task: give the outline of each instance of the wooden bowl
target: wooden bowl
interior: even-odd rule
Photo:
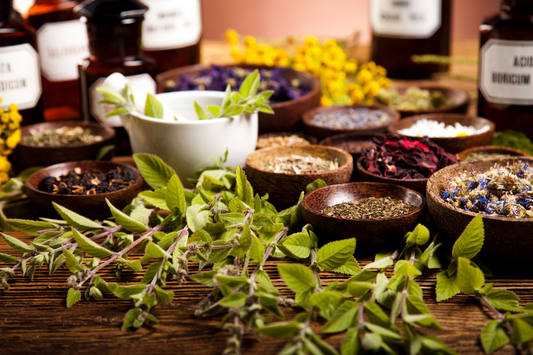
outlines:
[[[353,168],[353,161],[350,154],[339,149],[315,145],[308,145],[306,146],[284,147],[276,147],[257,150],[249,155],[246,160],[246,174],[255,192],[261,196],[267,193],[269,194],[269,201],[279,207],[289,207],[296,204],[302,191],[305,191],[307,185],[317,179],[323,179],[328,185],[332,185],[349,182]],[[319,157],[325,159],[337,159],[340,168],[318,173],[300,174],[295,174],[273,173],[265,169],[266,164],[273,158],[287,156],[292,154]]]
[[[399,121],[400,117],[399,113],[396,111],[383,106],[350,105],[352,106],[339,106],[317,107],[305,112],[302,117],[303,127],[304,132],[308,134],[316,137],[319,139],[323,139],[327,137],[344,133],[359,133],[361,134],[373,132],[386,132],[388,126],[395,122]],[[386,112],[393,119],[390,121],[380,125],[362,128],[342,129],[325,127],[317,125],[312,122],[312,118],[317,115],[325,113],[326,114],[338,111],[344,111],[350,108],[356,109],[361,108],[367,108],[371,110],[381,110]]]
[[[530,157],[531,155],[523,151],[517,149],[506,147],[494,146],[489,145],[485,146],[481,146],[467,149],[457,154],[457,155],[461,161],[465,161],[468,156],[475,153],[486,154],[497,154],[508,155],[512,157],[519,156]]]
[[[430,93],[436,91],[441,91],[447,100],[454,100],[455,104],[450,106],[439,108],[424,110],[420,110],[416,111],[412,110],[398,110],[402,118],[417,115],[439,113],[461,113],[463,114],[467,112],[470,100],[470,96],[468,92],[464,90],[454,89],[438,86],[416,86],[421,89],[430,91]],[[414,85],[407,86],[409,87],[395,88],[402,96],[408,88]],[[379,106],[389,107],[380,103]]]
[[[446,126],[453,125],[457,122],[464,126],[472,126],[478,129],[489,124],[489,130],[482,133],[468,136],[440,138],[427,137],[448,152],[453,153],[458,153],[469,148],[486,145],[490,145],[492,141],[495,129],[495,125],[492,121],[482,118],[469,116],[465,114],[443,113],[437,113],[435,114],[427,114],[410,117],[391,124],[388,128],[388,132],[402,135],[397,131],[410,127],[418,121],[424,119],[436,121],[440,123],[444,123]],[[410,139],[415,139],[418,137],[406,136]]]
[[[356,167],[357,173],[359,177],[362,181],[366,181],[384,183],[392,184],[401,186],[415,191],[425,196],[426,190],[427,178],[421,179],[397,179],[380,176],[371,173],[363,167],[362,161],[365,158],[361,156],[356,163]]]
[[[518,274],[522,271],[532,276],[531,263],[533,259],[533,239],[531,233],[533,229],[533,220],[524,218],[518,219],[480,214],[483,220],[485,237],[483,246],[478,256],[494,273],[510,275]],[[473,168],[477,171],[486,171],[496,163],[503,164],[524,160],[533,165],[533,158],[524,158],[513,157],[509,158],[499,158],[458,163],[441,169],[431,176],[428,182],[426,195],[429,211],[438,226],[448,236],[451,245],[462,233],[468,224],[477,214],[457,208],[444,201],[440,196],[445,189],[447,178],[459,174],[465,170],[469,171]]]
[[[310,223],[319,239],[319,243],[323,244],[336,240],[356,237],[359,250],[361,245],[376,247],[383,247],[402,240],[404,235],[415,228],[425,204],[425,198],[419,193],[404,187],[392,184],[368,182],[357,182],[323,187],[306,194],[302,202],[302,212],[305,223]],[[321,214],[322,209],[344,202],[353,201],[369,197],[389,197],[409,203],[417,208],[413,211],[401,216],[377,219],[347,219],[329,216]]]
[[[21,140],[13,153],[13,161],[15,166],[19,169],[25,169],[30,167],[43,166],[48,166],[71,161],[94,160],[102,147],[115,144],[115,132],[113,128],[104,126],[94,122],[74,121],[62,121],[58,122],[47,122],[26,126],[21,128]],[[62,126],[75,127],[80,126],[84,128],[89,128],[93,134],[102,136],[102,141],[84,145],[63,147],[39,147],[26,144],[24,140],[31,130],[41,131],[47,129],[54,129],[64,127]],[[105,155],[105,160],[111,160],[115,152],[113,151]]]
[[[307,140],[310,144],[317,144],[318,142],[317,138],[312,136],[307,135],[301,132],[272,132],[274,133],[269,133],[263,134],[258,136],[258,140],[267,138],[280,136],[282,137],[286,137],[290,136],[295,135],[302,138]],[[256,149],[263,149],[265,148],[261,148],[257,147]]]
[[[106,203],[106,197],[117,209],[122,209],[127,205],[138,195],[143,185],[143,179],[138,170],[128,165],[113,162],[91,161],[77,161],[54,165],[47,168],[41,169],[29,176],[26,182],[26,192],[31,202],[37,207],[43,210],[51,212],[55,212],[52,201],[87,217],[94,218],[103,218],[111,215],[109,208]],[[92,195],[66,195],[54,194],[42,191],[37,188],[39,184],[46,176],[59,176],[67,173],[77,167],[81,167],[82,171],[97,169],[105,173],[118,167],[122,170],[132,172],[136,177],[135,183],[123,189],[117,191]]]
[[[312,108],[320,105],[321,89],[320,80],[310,74],[289,68],[284,68],[284,76],[288,81],[297,80],[301,83],[311,88],[310,92],[297,99],[278,103],[274,103],[270,105],[275,114],[270,114],[259,112],[259,134],[274,132],[278,132],[289,131],[297,125],[303,113]],[[167,82],[171,81],[175,82],[179,82],[181,75],[186,75],[190,77],[196,77],[200,72],[209,67],[204,65],[193,65],[167,71],[157,75],[158,93],[164,92],[167,87]],[[252,65],[230,65],[250,69],[274,69],[275,67]]]

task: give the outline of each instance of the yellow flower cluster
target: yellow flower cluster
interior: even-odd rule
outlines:
[[[386,76],[386,69],[370,61],[359,65],[355,60],[351,60],[335,40],[330,39],[321,44],[316,37],[307,37],[302,45],[298,46],[295,57],[291,58],[285,50],[268,46],[264,44],[258,44],[255,38],[249,36],[244,38],[243,42],[245,50],[243,54],[237,46],[239,42],[239,36],[237,32],[231,29],[226,31],[226,41],[232,46],[231,55],[237,64],[251,64],[277,66],[289,66],[296,70],[308,72],[319,78],[322,84],[322,92],[321,105],[326,106],[334,104],[360,104],[371,105],[380,88],[387,88],[391,81]]]
[[[11,104],[8,109],[0,108],[0,183],[3,183],[9,180],[9,173],[11,169],[11,164],[6,157],[13,152],[12,151],[20,141],[21,135],[20,122],[22,121],[22,117],[18,111],[16,104]],[[0,97],[0,104],[2,101]]]

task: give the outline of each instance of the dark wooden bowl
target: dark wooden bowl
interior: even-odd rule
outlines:
[[[13,161],[18,169],[25,169],[30,167],[43,166],[48,166],[71,161],[94,160],[102,147],[115,144],[115,133],[114,129],[110,127],[106,127],[94,122],[74,121],[61,121],[57,122],[47,122],[26,126],[21,128],[21,140],[13,153]],[[77,146],[59,147],[40,147],[29,145],[24,142],[24,138],[29,134],[30,130],[35,130],[40,131],[46,129],[56,129],[64,126],[73,127],[80,126],[84,128],[89,128],[93,134],[102,136],[102,141],[94,143]],[[105,155],[105,160],[111,160],[115,152],[113,151]]]
[[[404,235],[415,228],[425,204],[425,198],[419,193],[404,187],[392,184],[368,182],[357,182],[323,187],[306,194],[302,202],[302,212],[305,223],[310,223],[319,239],[319,243],[323,244],[336,240],[356,237],[359,250],[361,244],[373,247],[383,247],[402,240]],[[346,219],[324,215],[319,212],[326,208],[344,202],[353,201],[370,197],[390,197],[413,205],[417,207],[414,211],[401,216],[377,219]]]
[[[441,91],[447,100],[454,100],[455,104],[447,107],[416,111],[410,110],[398,110],[402,118],[417,115],[439,113],[465,113],[467,112],[470,100],[470,96],[468,92],[464,90],[454,89],[437,86],[416,86],[421,89],[431,91],[429,92]],[[409,87],[395,88],[402,96],[408,88],[414,85],[410,85]],[[380,104],[379,105],[387,107],[387,106]]]
[[[297,99],[279,103],[274,103],[270,105],[275,114],[270,114],[259,112],[259,134],[274,132],[278,132],[289,131],[297,125],[303,113],[312,108],[320,105],[321,89],[320,80],[308,73],[299,71],[289,68],[282,68],[285,70],[283,75],[289,82],[296,79],[301,83],[311,88],[310,92]],[[157,75],[158,93],[165,92],[168,81],[179,82],[181,75],[186,75],[190,77],[195,77],[204,69],[209,68],[204,65],[193,65],[167,71]],[[274,69],[275,67],[252,65],[230,65],[250,69]]]
[[[518,219],[480,214],[483,220],[485,237],[483,247],[478,255],[484,264],[488,266],[492,272],[502,275],[512,275],[524,272],[529,275],[533,275],[531,264],[533,260],[533,220],[524,218]],[[444,231],[451,244],[460,236],[470,221],[475,217],[476,213],[462,210],[451,205],[441,199],[440,194],[445,190],[447,178],[472,169],[482,172],[487,170],[496,163],[503,165],[512,162],[525,160],[533,165],[533,158],[524,158],[510,157],[459,163],[443,168],[432,175],[428,181],[426,195],[429,211],[439,228]]]
[[[315,145],[306,145],[308,146],[284,147],[276,147],[257,150],[249,155],[246,160],[246,174],[255,192],[261,196],[267,193],[269,194],[269,201],[279,207],[289,207],[297,203],[301,192],[305,190],[307,185],[317,179],[323,179],[328,185],[332,185],[349,182],[353,168],[353,161],[350,154],[339,149]],[[265,170],[266,163],[273,158],[285,156],[292,154],[307,156],[313,156],[328,159],[336,158],[340,167],[333,170],[318,173],[302,174],[289,174],[275,173]]]
[[[117,209],[122,209],[127,205],[138,195],[143,185],[143,179],[138,170],[131,166],[114,162],[92,161],[78,161],[59,164],[44,168],[30,175],[26,182],[26,192],[31,202],[40,209],[51,212],[55,212],[52,201],[87,217],[94,218],[99,218],[106,217],[111,215],[109,208],[106,203],[107,198]],[[39,184],[46,176],[60,176],[77,167],[81,167],[82,171],[97,169],[105,173],[118,167],[124,171],[131,171],[136,177],[136,182],[132,185],[118,191],[98,194],[94,195],[62,195],[45,192],[38,189]]]
[[[457,155],[461,161],[465,161],[468,156],[474,153],[489,154],[497,154],[508,155],[512,157],[519,156],[530,157],[531,155],[523,151],[517,149],[506,147],[504,147],[487,145],[485,146],[481,146],[467,149],[457,154]]]
[[[323,139],[327,137],[344,133],[359,133],[361,134],[373,132],[386,132],[388,126],[395,122],[399,121],[401,115],[396,111],[384,106],[369,106],[361,105],[341,106],[317,107],[305,112],[302,117],[303,127],[304,132],[308,134],[316,137],[319,139]],[[387,112],[390,117],[392,117],[392,120],[386,123],[380,125],[362,128],[344,129],[329,128],[317,125],[311,121],[314,116],[324,113],[330,113],[338,111],[344,111],[350,108],[356,109],[361,108],[368,108],[372,110],[381,110]]]
[[[302,138],[307,140],[310,144],[317,144],[318,142],[317,138],[312,136],[307,135],[302,132],[274,132],[270,133],[262,134],[258,136],[258,140],[261,139],[280,136],[285,137],[295,135]],[[255,148],[258,149],[265,149],[263,148]]]
[[[458,153],[469,148],[491,144],[495,129],[495,124],[491,121],[483,118],[470,116],[465,114],[447,113],[438,113],[432,114],[419,115],[403,119],[390,125],[388,128],[389,133],[401,134],[397,131],[410,127],[418,121],[424,119],[436,121],[440,123],[444,123],[446,126],[453,125],[457,122],[464,126],[472,126],[479,129],[485,125],[489,125],[489,130],[482,133],[468,136],[441,138],[436,138],[429,137],[429,139],[450,153]],[[406,136],[415,139],[418,137]]]
[[[377,182],[384,183],[399,185],[415,191],[423,195],[424,197],[426,190],[427,178],[423,179],[397,179],[379,176],[371,173],[362,166],[362,160],[365,158],[361,156],[356,163],[356,168],[359,178],[363,181]]]

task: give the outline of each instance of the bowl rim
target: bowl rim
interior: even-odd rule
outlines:
[[[302,208],[311,213],[328,219],[340,221],[369,222],[373,223],[378,222],[400,220],[420,213],[426,205],[426,198],[421,193],[403,186],[389,183],[360,181],[358,182],[354,182],[325,186],[314,190],[309,193],[305,194],[301,202]],[[408,213],[393,217],[370,219],[352,219],[329,216],[308,208],[307,203],[309,199],[311,199],[315,191],[336,187],[344,187],[348,185],[371,185],[379,187],[377,188],[393,187],[400,190],[406,190],[409,192],[419,196],[422,200],[421,204],[412,211]],[[344,201],[344,202],[357,201],[357,200]]]
[[[331,145],[326,144],[327,142],[325,141],[329,140],[331,141],[341,139],[342,143],[351,142],[357,142],[362,140],[356,139],[360,137],[370,136],[383,137],[385,133],[381,132],[375,132],[371,131],[369,132],[347,132],[329,136],[319,141],[318,145],[322,145],[332,147],[336,147]],[[347,140],[343,140],[345,138],[352,138],[354,139]]]
[[[303,113],[301,120],[304,126],[306,125],[310,127],[326,131],[333,132],[340,134],[345,133],[366,133],[385,128],[396,122],[400,121],[401,116],[399,111],[389,108],[385,106],[371,105],[370,106],[358,104],[352,105],[318,106]],[[351,108],[354,109],[363,108],[367,108],[371,110],[379,110],[386,111],[392,118],[392,120],[379,125],[355,128],[336,128],[326,127],[314,124],[311,122],[312,118],[323,111],[338,111],[347,110]]]
[[[426,137],[433,140],[435,139],[442,140],[467,140],[472,137],[475,137],[490,133],[495,131],[495,126],[494,122],[488,119],[481,117],[468,114],[457,113],[447,112],[441,113],[433,113],[423,114],[406,117],[401,120],[394,122],[387,127],[388,134],[389,133],[397,134],[404,137],[413,138],[421,138]],[[440,124],[439,117],[446,116],[451,117],[455,116],[458,117],[471,118],[476,120],[480,120],[482,124],[490,126],[488,127],[490,128],[486,131],[466,136],[446,137],[438,137],[424,136],[422,137],[405,135],[398,132],[399,130],[398,128],[392,126],[397,126],[401,123],[406,122],[406,123],[412,121],[411,127],[414,123],[423,119],[438,121]]]
[[[364,156],[362,156],[357,159],[356,165],[356,169],[368,174],[384,180],[387,181],[391,181],[391,184],[395,184],[392,182],[396,181],[403,182],[412,182],[414,183],[428,181],[429,178],[417,179],[399,179],[386,177],[377,175],[370,172],[364,168],[362,164],[362,160],[364,159]],[[439,171],[443,169],[438,170]]]
[[[474,152],[482,152],[485,150],[500,150],[505,151],[512,154],[518,154],[516,155],[512,155],[506,158],[513,157],[521,157],[519,156],[528,157],[533,156],[524,151],[517,149],[509,147],[502,146],[484,145],[485,146],[480,146],[468,148],[456,154],[458,157],[465,156],[465,159],[470,154]],[[486,158],[483,160],[492,159],[490,158]]]
[[[142,187],[144,182],[143,178],[138,169],[132,166],[120,163],[115,163],[111,161],[102,161],[85,160],[81,161],[74,161],[61,163],[52,165],[38,170],[33,173],[26,179],[25,186],[33,192],[45,196],[54,197],[61,196],[61,198],[77,198],[92,197],[96,196],[101,197],[108,197],[119,192],[123,192],[128,190]],[[132,171],[137,176],[135,183],[125,188],[115,191],[103,193],[92,195],[75,195],[55,194],[39,190],[37,187],[29,183],[34,176],[35,175],[44,171],[48,171],[52,169],[56,169],[62,165],[64,166],[80,164],[81,163],[89,163],[87,162],[102,164],[110,164],[118,166],[125,170],[127,169]],[[48,177],[53,175],[47,174]]]
[[[323,146],[316,144],[308,144],[310,145],[296,146],[287,146],[273,147],[258,149],[251,153],[247,156],[245,162],[245,166],[265,174],[273,174],[279,176],[294,177],[311,176],[317,176],[337,171],[342,168],[347,166],[351,163],[353,167],[353,158],[350,153],[334,147]],[[338,168],[321,172],[300,174],[275,173],[275,172],[265,170],[249,164],[250,157],[255,154],[268,154],[270,150],[286,149],[290,149],[295,148],[306,149],[310,147],[317,147],[320,149],[337,151],[346,157],[347,161],[343,164],[338,166]]]
[[[524,160],[523,157],[503,157],[501,158],[496,158],[484,160],[478,160],[467,162],[460,162],[443,168],[434,173],[429,179],[426,188],[426,198],[429,200],[434,200],[435,204],[440,205],[449,210],[468,216],[474,217],[479,215],[484,219],[495,221],[500,221],[516,223],[529,223],[533,222],[531,219],[525,218],[515,218],[499,216],[495,216],[481,213],[476,213],[460,209],[444,201],[433,189],[435,181],[438,177],[457,165],[459,166],[463,165],[468,166],[477,163],[486,163],[489,161],[494,162],[492,163],[507,161],[510,159],[515,160]],[[524,157],[531,163],[533,163],[533,157]]]
[[[16,148],[22,146],[26,148],[37,149],[66,149],[89,148],[104,143],[109,140],[112,140],[116,135],[115,131],[112,127],[99,124],[99,123],[88,121],[75,121],[70,120],[66,121],[49,121],[37,123],[26,126],[21,127],[21,138]],[[59,128],[66,125],[71,127],[83,125],[96,128],[101,128],[105,131],[105,136],[102,135],[102,140],[100,141],[87,144],[76,145],[58,146],[44,146],[42,147],[28,144],[24,142],[24,138],[29,135],[28,134],[30,130],[37,128],[41,126],[48,126],[46,125],[57,126]],[[28,131],[27,135],[22,133]],[[40,132],[43,129],[39,129]]]

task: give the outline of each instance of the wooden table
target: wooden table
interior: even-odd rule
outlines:
[[[130,354],[220,354],[225,347],[228,333],[220,327],[221,317],[198,319],[193,314],[195,305],[208,293],[208,288],[188,280],[181,286],[169,281],[167,289],[175,292],[175,298],[170,305],[157,307],[155,314],[160,323],[153,328],[143,327],[136,331],[121,331],[120,327],[125,314],[133,306],[131,302],[108,296],[99,301],[82,301],[69,309],[65,307],[68,288],[66,282],[69,272],[63,268],[50,277],[44,268],[37,271],[33,282],[20,276],[10,280],[11,290],[7,292],[0,291],[0,354]],[[481,329],[491,316],[473,296],[457,295],[453,299],[436,304],[434,291],[437,271],[427,271],[417,280],[424,290],[424,298],[431,311],[443,327],[445,331],[433,332],[459,354],[483,354],[478,340]],[[533,278],[495,277],[486,281],[494,283],[494,287],[512,290],[519,295],[523,304],[533,302]],[[252,336],[247,336],[242,353],[277,354],[285,341],[266,338],[260,343]],[[229,61],[228,48],[225,44],[206,41],[203,50],[203,61]],[[266,266],[267,271],[284,296],[293,296],[277,275],[276,265],[281,262],[293,262],[289,260],[269,261]],[[460,56],[476,57],[477,42],[457,42],[453,47],[453,54]],[[475,92],[476,84],[447,79],[438,83]],[[476,67],[452,67],[452,73],[476,74]],[[324,336],[327,341],[338,349],[344,335]],[[114,281],[113,269],[106,269],[101,275],[109,282]],[[333,274],[323,274],[325,284],[337,279],[347,279]],[[0,253],[13,254],[10,248],[2,241],[0,245]],[[512,346],[506,346],[496,354],[514,354]],[[368,48],[360,48],[357,55],[362,60],[368,53]],[[32,239],[22,233],[9,233],[25,241]],[[132,274],[121,278],[121,282],[139,280]],[[359,258],[360,265],[365,265],[370,262],[370,258]],[[292,310],[286,309],[289,320],[297,313]],[[196,273],[196,267],[192,264],[191,273]]]

